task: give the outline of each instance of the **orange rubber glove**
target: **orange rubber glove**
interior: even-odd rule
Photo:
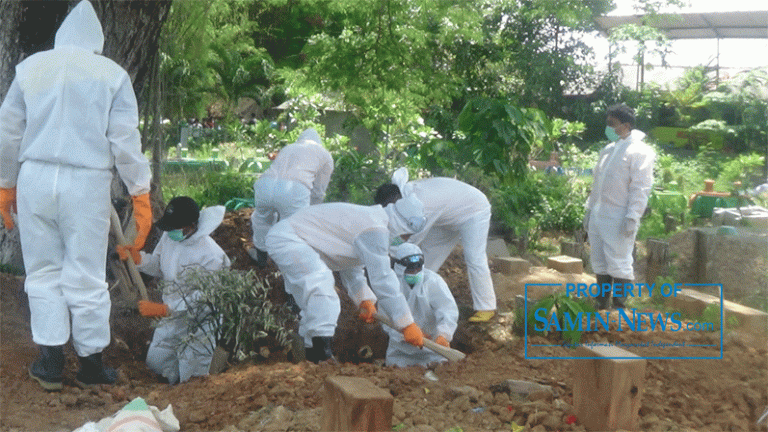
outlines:
[[[445,347],[451,348],[450,347],[450,345],[448,341],[444,336],[440,335],[435,340],[436,343]]]
[[[375,322],[374,314],[376,314],[377,310],[373,302],[369,300],[365,300],[359,305],[360,311],[359,318],[367,323],[371,323]]]
[[[147,317],[165,317],[169,315],[169,309],[167,305],[162,303],[158,303],[152,302],[145,300],[139,300],[138,304],[140,315]]]
[[[129,253],[137,265],[141,263],[141,258],[139,251],[144,247],[146,239],[151,229],[152,223],[152,217],[149,192],[146,194],[138,195],[132,197],[133,205],[134,218],[136,222],[136,228],[137,234],[133,245],[118,245],[116,249],[119,255],[122,260],[127,260]]]
[[[11,188],[0,188],[0,212],[6,229],[10,231],[14,228],[14,224],[11,214],[17,212],[16,203],[16,187]]]
[[[420,348],[423,347],[423,343],[424,335],[422,331],[416,323],[412,323],[406,327],[402,331],[403,335],[406,342],[411,344]]]

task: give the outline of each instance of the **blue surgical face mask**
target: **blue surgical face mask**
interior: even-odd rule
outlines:
[[[605,133],[606,137],[612,142],[618,141],[621,137],[616,133],[615,129],[609,126],[606,126]]]
[[[168,237],[172,240],[179,242],[183,241],[186,237],[184,234],[182,229],[178,229],[174,230],[168,231]]]
[[[420,283],[423,278],[423,272],[419,271],[421,272],[419,272],[415,274],[404,274],[404,279],[406,283],[412,287],[413,287],[419,283]]]

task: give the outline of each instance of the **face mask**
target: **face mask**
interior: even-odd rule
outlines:
[[[621,137],[616,133],[615,129],[609,126],[606,126],[605,133],[606,137],[612,142],[618,141]]]
[[[400,245],[404,243],[405,241],[399,236],[395,236],[391,241],[391,247],[395,247]]]
[[[404,274],[404,279],[406,283],[412,287],[413,287],[421,281],[423,277],[423,272],[418,272],[420,273],[412,274]]]
[[[175,229],[177,230],[168,231],[168,237],[172,240],[179,242],[183,241],[186,237],[184,234],[182,229]]]

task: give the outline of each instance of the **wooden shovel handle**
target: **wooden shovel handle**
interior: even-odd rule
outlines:
[[[451,361],[456,361],[464,359],[467,355],[457,350],[443,346],[425,337],[424,340],[424,346],[427,348]],[[378,321],[396,330],[397,329],[393,322],[386,316],[377,312],[374,316]]]
[[[130,257],[124,261],[127,267],[134,284],[138,287],[143,300],[148,300],[149,298],[147,291],[140,274],[133,259]],[[113,205],[111,208],[110,229],[116,239],[118,245],[126,246],[129,245],[125,239],[119,217]]]

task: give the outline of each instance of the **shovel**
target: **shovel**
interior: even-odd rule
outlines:
[[[128,282],[132,282],[134,286],[137,286],[143,300],[148,300],[149,298],[147,291],[136,265],[132,258],[130,256],[129,259],[125,260],[122,265],[127,266],[131,281],[125,281]],[[119,217],[113,206],[111,209],[110,228],[111,232],[115,236],[117,244],[125,246],[129,245],[124,236]]]
[[[467,355],[457,350],[443,346],[425,337],[423,340],[425,347],[442,356],[451,361],[456,361],[464,359]],[[379,313],[374,314],[375,319],[391,328],[397,330],[393,322],[386,316]]]

